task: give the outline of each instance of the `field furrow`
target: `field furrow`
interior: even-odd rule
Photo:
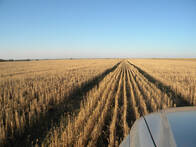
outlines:
[[[142,115],[146,115],[148,112],[145,101],[142,94],[141,95],[141,91],[140,91],[138,86],[135,81],[135,78],[136,74],[135,76],[131,70],[129,71],[130,77],[130,79],[132,84],[133,90],[135,93],[136,100],[139,107],[140,114]]]
[[[128,85],[127,83],[128,90],[127,93],[129,94],[130,98],[129,97],[130,101],[130,108],[133,112],[134,116],[133,115],[133,120],[135,120],[139,118],[140,116],[140,114],[138,109],[139,105],[136,101],[135,93],[134,92],[133,86],[130,80],[130,75],[128,69],[127,71],[127,81]]]
[[[124,72],[123,83],[123,116],[122,114],[123,118],[123,130],[124,136],[125,138],[128,134],[130,129],[127,123],[127,119],[128,113],[127,115],[128,109],[128,104],[127,95],[126,82],[127,72],[126,68]]]
[[[118,112],[119,114],[118,110],[119,106],[119,101],[120,93],[122,85],[122,82],[123,72],[120,77],[120,81],[119,82],[118,87],[115,98],[115,104],[113,109],[113,113],[112,116],[113,114],[112,120],[110,126],[110,131],[109,142],[109,146],[113,146],[112,147],[116,145],[117,145],[116,138],[116,125],[118,124],[116,124],[118,120]]]

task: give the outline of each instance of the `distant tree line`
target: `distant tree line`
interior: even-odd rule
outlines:
[[[5,62],[5,60],[1,59],[0,58],[0,62]]]
[[[6,60],[4,59],[0,59],[0,62],[12,62],[25,61],[32,61],[32,59],[18,59],[20,60],[10,59]],[[40,59],[35,59],[37,61]]]

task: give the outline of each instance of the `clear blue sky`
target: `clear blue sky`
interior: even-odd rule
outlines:
[[[110,0],[0,0],[0,58],[8,59],[13,58],[17,59],[24,58],[57,58],[80,57],[196,57],[196,0]]]

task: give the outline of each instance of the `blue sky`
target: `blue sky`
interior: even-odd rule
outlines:
[[[92,57],[155,57],[196,57],[196,0],[107,0],[0,0],[0,58],[8,59],[11,58],[19,59],[24,58],[47,58]]]

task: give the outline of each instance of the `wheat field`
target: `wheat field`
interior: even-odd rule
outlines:
[[[196,60],[182,59],[177,60],[139,59],[82,59],[78,60],[51,60],[20,62],[8,62],[0,63],[0,146],[96,146],[118,146],[121,142],[128,134],[135,120],[146,114],[170,107],[189,106],[196,104],[196,89],[195,85],[196,73]]]

